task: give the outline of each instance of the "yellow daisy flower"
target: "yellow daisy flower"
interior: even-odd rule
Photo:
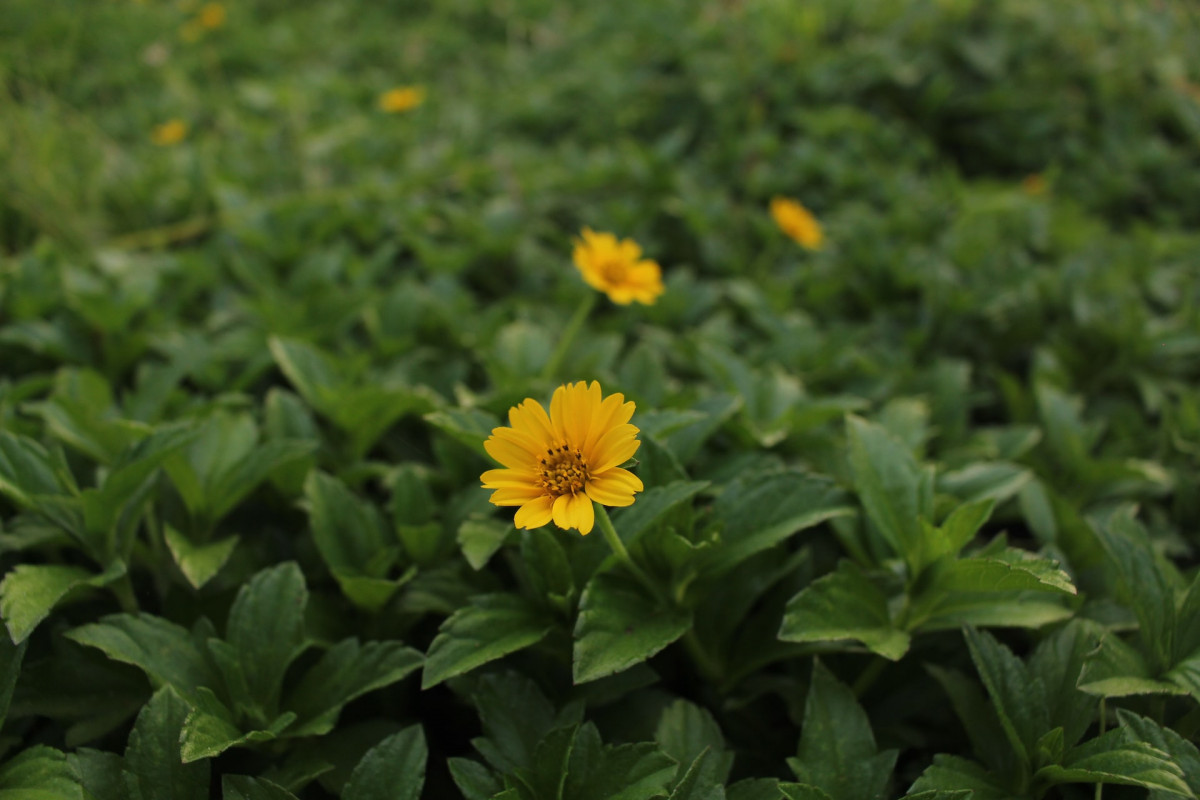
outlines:
[[[151,140],[155,145],[168,146],[176,144],[184,139],[188,131],[186,123],[176,117],[154,127],[151,133]]]
[[[775,195],[770,202],[770,214],[780,229],[799,244],[809,250],[819,250],[823,241],[823,232],[820,224],[808,209],[796,200]]]
[[[641,259],[642,249],[631,238],[618,241],[614,234],[594,231],[585,227],[582,232],[582,239],[576,239],[572,260],[588,285],[607,294],[614,303],[626,305],[634,301],[650,305],[664,292],[660,266],[653,260]]]
[[[200,26],[207,30],[213,30],[222,26],[226,19],[227,13],[225,8],[221,3],[211,2],[204,5],[199,11],[197,16],[197,20]]]
[[[424,88],[419,86],[405,86],[395,88],[383,93],[379,99],[379,109],[389,113],[401,113],[417,107],[424,102],[426,93]]]
[[[519,506],[514,519],[517,528],[533,529],[553,522],[562,529],[576,528],[584,536],[593,529],[595,518],[593,501],[608,506],[620,507],[632,505],[635,493],[644,489],[641,479],[619,466],[633,456],[640,444],[637,427],[629,423],[636,406],[618,393],[603,398],[599,382],[561,385],[553,394],[549,415],[539,401],[529,398],[509,410],[510,427],[497,427],[483,444],[488,453],[505,468],[485,471],[481,476],[483,488],[495,490],[489,500],[497,506]]]

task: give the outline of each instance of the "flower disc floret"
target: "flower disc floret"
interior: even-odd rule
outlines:
[[[539,402],[529,397],[509,411],[510,427],[496,427],[483,446],[504,468],[485,471],[481,476],[483,487],[494,491],[489,501],[499,506],[518,506],[514,521],[517,527],[531,529],[553,522],[562,529],[577,529],[585,535],[595,526],[593,502],[616,507],[632,505],[635,494],[645,488],[639,478],[620,466],[631,458],[640,445],[638,428],[629,422],[636,407],[619,393],[604,397],[598,382],[561,385],[552,396],[549,414]]]

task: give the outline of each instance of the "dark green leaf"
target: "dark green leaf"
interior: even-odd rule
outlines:
[[[125,755],[126,765],[132,780],[137,786],[142,800],[207,800],[209,787],[209,767],[207,763],[182,764],[180,749],[180,735],[189,711],[187,703],[169,687],[165,686],[157,691],[139,715],[130,736]]]
[[[62,752],[49,747],[39,745],[26,749],[0,767],[0,800],[84,800],[84,793],[76,775]]]
[[[178,567],[190,584],[197,589],[203,586],[217,574],[229,559],[237,545],[239,540],[237,536],[232,536],[210,543],[196,545],[168,524],[164,524],[164,539]]]
[[[1047,709],[1046,689],[1041,680],[1031,675],[1023,663],[1009,650],[987,633],[968,628],[965,635],[970,653],[1010,743],[1019,757],[1024,769],[1028,769],[1036,743],[1050,727]]]
[[[428,753],[422,728],[418,725],[413,725],[385,739],[367,753],[354,770],[341,795],[342,800],[418,800],[423,786]]]
[[[285,707],[297,714],[298,723],[288,731],[288,736],[321,735],[332,729],[343,706],[358,697],[401,680],[421,666],[423,658],[419,652],[396,642],[372,642],[362,645],[355,639],[347,639],[330,648],[304,675],[291,692]]]
[[[248,776],[226,775],[222,777],[222,788],[224,800],[296,800],[295,796],[283,788],[265,779]]]
[[[932,763],[910,787],[907,797],[936,792],[934,796],[946,800],[952,797],[961,797],[960,792],[970,791],[970,800],[1012,800],[1014,793],[998,782],[995,776],[976,763],[956,756],[937,754]]]
[[[123,564],[117,563],[100,574],[77,567],[61,565],[19,564],[0,581],[0,613],[14,642],[23,642],[57,605],[67,599],[75,591],[92,587],[102,587],[123,576],[126,572]]]
[[[842,560],[836,572],[821,577],[789,601],[779,634],[781,640],[795,642],[817,642],[853,639],[861,642],[871,650],[893,661],[902,657],[908,648],[910,639],[907,633],[894,627],[891,622],[887,598],[866,573],[849,560]]]
[[[469,605],[459,609],[443,623],[427,654],[422,680],[422,689],[434,686],[450,677],[462,674],[511,653],[537,643],[553,629],[554,623],[545,612],[520,596],[509,594],[492,594],[473,597]]]
[[[259,572],[240,589],[229,613],[225,639],[236,653],[244,669],[251,696],[261,709],[271,715],[277,707],[283,677],[289,665],[308,645],[304,630],[304,613],[308,595],[303,574],[296,562],[288,562]]]
[[[856,490],[870,519],[894,552],[901,555],[918,552],[921,534],[919,519],[930,515],[924,500],[922,472],[909,448],[899,442],[880,426],[851,415],[846,418],[849,458]]]

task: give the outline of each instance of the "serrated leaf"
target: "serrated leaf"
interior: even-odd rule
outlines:
[[[354,770],[341,795],[342,800],[418,800],[423,786],[428,754],[423,731],[420,725],[413,725],[385,739],[365,754]]]
[[[1039,679],[1030,675],[1024,664],[1009,650],[987,633],[969,627],[965,632],[966,641],[973,661],[995,709],[1000,722],[1014,750],[1019,756],[1023,774],[1030,766],[1034,747],[1042,735],[1050,728],[1047,710],[1046,689]]]
[[[9,637],[0,636],[0,728],[2,728],[8,713],[14,690],[21,673],[22,665],[27,647],[27,642],[14,643]]]
[[[38,745],[22,751],[0,768],[0,800],[84,800],[83,790],[65,755],[61,752],[52,748]]]
[[[473,744],[496,770],[508,773],[532,765],[534,751],[538,744],[558,722],[554,709],[535,683],[523,676],[513,673],[484,675],[480,680],[473,695],[486,740],[474,739]],[[480,747],[486,741],[490,747]]]
[[[238,536],[232,536],[210,543],[196,545],[168,524],[164,524],[164,539],[177,566],[191,585],[198,589],[214,577],[228,561],[239,541]]]
[[[630,577],[612,572],[603,572],[594,576],[585,589],[581,598],[578,617],[574,632],[573,677],[576,684],[583,683],[622,671],[651,657],[685,634],[692,624],[691,612],[666,606],[646,595],[646,590]]]
[[[717,722],[707,710],[683,699],[676,699],[663,710],[656,727],[654,737],[662,751],[677,761],[682,769],[705,757],[704,774],[711,777],[712,783],[721,784],[727,778],[733,762],[732,754],[726,752],[725,739]]]
[[[931,613],[915,629],[921,632],[961,628],[965,625],[978,628],[1009,627],[1039,628],[1071,618],[1074,612],[1059,601],[1036,599],[1045,596],[1044,592],[1025,594],[1005,594],[958,592],[945,597]]]
[[[427,654],[422,680],[423,690],[443,681],[541,641],[554,628],[554,622],[544,611],[523,598],[512,594],[491,594],[472,597],[470,604],[460,609],[444,621]]]
[[[659,797],[676,772],[677,762],[650,743],[603,746],[595,726],[588,722],[579,727],[573,747],[569,749],[565,779],[562,785],[562,796],[580,800],[648,800],[653,797]]]
[[[1142,742],[1133,741],[1127,729],[1118,727],[1069,751],[1060,765],[1050,765],[1038,771],[1033,778],[1043,785],[1055,785],[1065,783],[1113,783],[1155,789],[1188,797],[1194,796],[1183,779],[1182,771],[1165,753]]]
[[[139,714],[130,736],[125,755],[126,766],[142,800],[207,800],[209,789],[209,765],[205,763],[184,764],[181,760],[180,737],[184,722],[190,710],[186,702],[167,685],[158,690]]]
[[[49,453],[39,444],[33,440],[4,431],[0,431],[0,492],[22,508],[33,508],[36,496],[66,493],[68,488],[62,481],[59,473],[52,464]]]
[[[67,756],[68,765],[82,786],[86,800],[130,800],[131,796],[124,767],[124,760],[119,754],[84,748],[80,748]]]
[[[841,560],[836,571],[816,580],[788,602],[779,635],[780,640],[795,642],[820,642],[850,639],[859,641],[874,652],[895,662],[908,650],[910,638],[907,633],[894,627],[890,617],[887,598],[866,573],[849,560]]]
[[[830,479],[799,471],[788,471],[744,482],[736,482],[726,487],[713,507],[713,517],[721,524],[720,545],[714,549],[705,570],[712,575],[723,574],[751,556],[773,546],[795,534],[829,519],[854,513],[843,491]]]
[[[466,800],[488,800],[501,791],[501,784],[495,775],[484,765],[471,759],[456,757],[452,757],[447,760],[447,765],[454,783]]]
[[[1076,590],[1069,577],[1054,561],[1037,557],[1024,551],[1011,548],[994,557],[978,557],[958,559],[947,564],[937,572],[933,584],[936,589],[949,592],[996,592],[1013,593],[1027,591],[1042,591],[1074,595]]]
[[[398,544],[387,528],[383,517],[375,506],[359,499],[340,480],[314,470],[308,476],[304,488],[314,540],[325,562],[338,579],[345,593],[368,611],[377,611],[403,582],[386,577],[398,557]],[[370,580],[354,582],[357,577]]]
[[[910,788],[906,797],[935,793],[942,798],[959,797],[961,792],[970,792],[970,800],[1012,800],[1013,794],[1009,789],[997,783],[995,777],[980,765],[965,758],[944,754],[934,755],[933,764],[926,768]]]
[[[850,689],[838,681],[820,662],[816,660],[807,698],[797,757],[787,759],[800,784],[818,788],[827,795],[842,800],[874,800],[883,796],[898,754],[895,750],[878,752],[869,720]]]
[[[975,535],[990,517],[994,507],[994,501],[987,499],[960,505],[936,528],[923,521],[921,525],[923,536],[920,564],[930,564],[945,556],[956,556]]]
[[[223,800],[296,800],[295,795],[278,785],[262,778],[248,776],[224,775],[222,779]]]
[[[267,728],[248,732],[241,731],[234,721],[234,714],[219,701],[210,689],[202,686],[196,693],[196,703],[188,714],[180,737],[181,757],[184,763],[217,756],[229,749],[237,746],[275,739],[295,718],[295,714],[290,712],[280,715]]]
[[[1078,680],[1078,688],[1090,694],[1106,697],[1118,697],[1142,694],[1185,694],[1186,690],[1173,683],[1155,677],[1141,652],[1123,641],[1113,632],[1103,637],[1096,649],[1087,656]]]
[[[74,591],[86,588],[102,587],[125,575],[125,564],[117,562],[100,574],[78,567],[49,564],[19,564],[8,573],[0,584],[0,613],[14,642],[23,642],[50,613]]]
[[[652,487],[637,496],[637,501],[632,506],[616,511],[613,516],[613,524],[623,540],[627,545],[635,541],[643,534],[672,512],[709,486],[708,481],[677,481],[665,485]]]
[[[272,716],[277,707],[283,677],[289,665],[308,645],[305,634],[304,615],[308,595],[303,574],[296,562],[288,562],[256,573],[239,591],[229,613],[225,640],[234,650],[243,667],[251,697],[262,711]]]
[[[949,697],[975,752],[995,774],[1004,775],[1019,773],[1018,755],[1013,749],[993,705],[978,683],[955,670],[945,669],[933,664],[927,664],[926,669],[938,682]]]
[[[1181,769],[1184,780],[1193,794],[1200,794],[1200,753],[1195,744],[1182,737],[1179,733],[1152,720],[1138,715],[1125,709],[1118,709],[1117,715],[1122,726],[1129,730],[1134,738],[1167,754],[1176,765]]]
[[[669,800],[727,800],[723,785],[727,768],[715,764],[711,750],[705,749],[693,760],[669,796]]]
[[[1065,747],[1070,747],[1080,740],[1091,724],[1095,716],[1097,701],[1076,687],[1086,657],[1095,647],[1102,632],[1098,625],[1082,620],[1074,620],[1042,640],[1027,661],[1027,669],[1045,686],[1050,724],[1062,728]]]
[[[835,800],[830,795],[818,787],[810,785],[795,783],[780,783],[778,787],[783,797],[789,800]]]
[[[423,659],[419,652],[398,642],[369,642],[363,646],[357,639],[347,639],[330,648],[303,676],[289,695],[285,707],[296,713],[298,721],[288,732],[288,736],[322,735],[333,729],[342,707],[358,697],[402,680],[421,666]]]

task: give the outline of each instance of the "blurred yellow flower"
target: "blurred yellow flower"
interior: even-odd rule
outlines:
[[[775,196],[770,200],[770,213],[778,227],[786,234],[806,249],[813,250],[821,249],[824,237],[821,225],[807,208],[797,201],[790,198]]]
[[[592,530],[595,520],[593,501],[606,506],[623,507],[634,503],[634,494],[644,489],[641,479],[619,466],[631,458],[640,446],[637,427],[629,423],[636,407],[619,393],[603,397],[599,382],[581,382],[561,386],[553,393],[549,415],[539,402],[530,397],[508,411],[511,427],[496,427],[484,444],[486,451],[505,468],[488,470],[480,476],[484,488],[494,490],[489,502],[499,506],[519,506],[513,523],[519,528],[533,529],[553,522],[562,529],[576,528],[584,536]]]
[[[213,30],[222,26],[226,20],[227,13],[223,4],[215,2],[210,2],[202,6],[197,16],[197,20],[200,26],[207,30]]]
[[[151,133],[150,139],[155,145],[164,146],[175,145],[186,137],[188,130],[186,123],[176,117],[154,127]]]
[[[648,305],[653,304],[664,291],[660,267],[656,261],[641,258],[642,249],[631,239],[618,240],[612,233],[597,232],[585,227],[582,232],[582,238],[575,241],[573,261],[587,284],[596,290],[604,292],[614,303],[626,305],[634,301]]]
[[[1040,196],[1046,194],[1048,187],[1048,183],[1044,176],[1040,174],[1032,174],[1025,177],[1021,182],[1021,187],[1024,192],[1031,196]]]
[[[391,89],[380,95],[378,103],[380,109],[389,113],[398,113],[408,111],[421,105],[425,101],[426,92],[424,88],[419,86],[404,86]]]

